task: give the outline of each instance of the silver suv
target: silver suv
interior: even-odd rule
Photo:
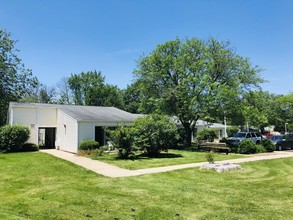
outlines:
[[[240,145],[238,144],[244,140],[249,139],[253,141],[254,143],[258,144],[260,143],[262,139],[262,135],[258,133],[254,132],[239,132],[237,133],[231,137],[227,138],[227,143],[235,145]]]

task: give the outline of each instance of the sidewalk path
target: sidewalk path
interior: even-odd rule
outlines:
[[[71,162],[102,175],[113,178],[118,177],[124,177],[155,173],[165,172],[175,170],[182,169],[186,168],[199,167],[207,162],[194,163],[188,164],[175,165],[162,167],[151,168],[135,170],[130,170],[122,168],[109,164],[88,158],[74,155],[75,154],[62,151],[54,149],[48,150],[41,150],[41,152],[47,153],[57,157]],[[268,153],[236,159],[227,160],[219,161],[221,163],[241,163],[254,161],[275,159],[293,157],[293,151],[282,151],[278,152]]]

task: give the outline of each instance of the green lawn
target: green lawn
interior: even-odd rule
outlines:
[[[163,152],[160,158],[151,158],[144,156],[140,154],[136,154],[136,155],[131,157],[132,159],[125,160],[117,159],[115,154],[105,154],[102,156],[97,158],[98,160],[118,166],[124,168],[133,170],[140,169],[167,166],[172,165],[192,163],[203,162],[207,161],[204,152],[195,152],[179,150],[169,150],[168,153]],[[244,157],[243,155],[231,154],[215,153],[215,160],[221,160],[234,159]]]
[[[86,170],[68,162],[53,157],[49,155],[37,152],[33,153],[0,154],[0,219],[145,219],[242,219],[292,219],[293,213],[292,207],[293,203],[293,158],[248,163],[242,164],[245,170],[220,173],[194,168],[162,173],[123,178],[107,178]]]

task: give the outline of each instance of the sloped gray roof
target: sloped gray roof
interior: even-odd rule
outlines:
[[[211,128],[224,128],[225,126],[224,124],[216,123],[212,123],[204,121],[199,119],[196,123],[197,126],[203,126],[207,127],[207,126]]]
[[[55,108],[61,111],[78,121],[89,121],[112,122],[131,122],[137,118],[139,117],[143,117],[143,115],[139,114],[133,114],[119,109],[114,107],[87,106],[67,105],[50,104],[36,103],[20,103],[12,102],[11,101],[10,106],[24,107],[31,108]]]
[[[143,115],[136,114],[132,114],[114,107],[108,107],[86,106],[71,106],[65,105],[67,106],[59,106],[58,109],[78,121],[92,121],[113,122],[131,122],[137,118],[142,116]]]

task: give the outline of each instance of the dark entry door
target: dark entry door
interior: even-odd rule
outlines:
[[[55,148],[56,132],[56,128],[39,128],[39,144],[40,148],[52,149]]]
[[[97,141],[100,145],[101,146],[105,145],[105,138],[104,129],[101,127],[95,127],[95,141]]]

